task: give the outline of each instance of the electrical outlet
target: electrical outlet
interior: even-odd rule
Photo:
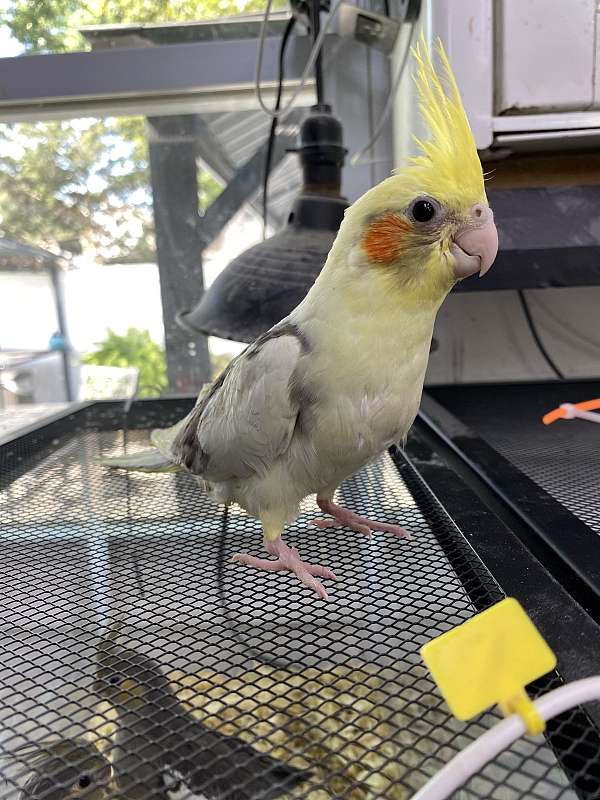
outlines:
[[[337,33],[342,37],[354,38],[367,45],[387,53],[392,53],[402,23],[385,16],[344,2],[340,6],[337,15]]]

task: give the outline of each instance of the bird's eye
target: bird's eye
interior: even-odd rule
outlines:
[[[113,685],[117,685],[121,682],[121,677],[118,675],[112,675],[109,679],[109,684]]]
[[[91,783],[91,779],[89,775],[85,774],[83,774],[79,779],[79,787],[82,788],[87,788]]]
[[[425,199],[419,199],[414,202],[410,211],[411,215],[416,222],[425,223],[430,221],[435,217],[437,209],[435,204],[431,200]]]

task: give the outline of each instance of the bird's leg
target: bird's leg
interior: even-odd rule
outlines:
[[[232,560],[250,566],[269,571],[289,571],[294,573],[304,585],[314,590],[322,599],[327,600],[328,596],[324,587],[317,577],[336,580],[334,573],[327,568],[320,565],[313,565],[301,560],[297,549],[288,547],[283,541],[281,537],[271,538],[265,535],[264,540],[265,549],[272,555],[276,557],[275,560],[263,559],[244,554],[235,554]]]
[[[313,519],[313,524],[323,529],[334,527],[346,527],[371,537],[372,531],[380,531],[388,533],[400,538],[412,539],[411,534],[400,526],[392,524],[379,522],[365,518],[347,509],[336,504],[330,499],[317,496],[317,503],[322,512],[333,517],[333,520],[321,519]]]

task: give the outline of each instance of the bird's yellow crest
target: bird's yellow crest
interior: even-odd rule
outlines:
[[[486,200],[482,169],[473,135],[464,108],[456,80],[441,41],[438,39],[435,47],[441,67],[439,71],[435,68],[431,54],[423,36],[413,51],[417,67],[413,76],[417,89],[420,112],[430,133],[430,139],[415,139],[421,153],[408,160],[408,165],[397,171],[416,193],[422,192],[459,205]]]

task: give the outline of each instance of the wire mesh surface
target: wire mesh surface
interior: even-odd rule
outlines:
[[[0,798],[195,798],[210,797],[407,798],[456,753],[497,720],[489,713],[466,725],[453,719],[421,664],[419,646],[502,596],[437,502],[407,465],[412,492],[388,454],[343,485],[337,498],[356,511],[403,524],[415,537],[410,543],[380,534],[370,539],[342,530],[321,531],[308,525],[317,510],[311,500],[285,537],[306,557],[329,566],[339,575],[326,604],[286,574],[266,574],[229,562],[234,551],[261,552],[260,526],[233,508],[229,511],[221,599],[217,582],[222,511],[202,495],[191,476],[112,473],[93,463],[95,456],[134,452],[148,444],[148,431],[82,431],[62,436],[37,458],[25,439],[11,455],[12,482],[0,463],[0,539],[2,555],[0,650]],[[458,798],[573,800],[577,797],[548,743],[523,739],[454,796]],[[205,730],[217,730],[309,775],[294,787],[276,786],[270,794],[243,789],[216,794],[192,766],[205,760]],[[556,726],[570,752],[584,735],[567,715]],[[598,753],[593,751],[574,767],[583,776]],[[213,768],[237,778],[221,759]],[[43,745],[42,756],[23,745]],[[28,465],[15,478],[14,463]]]
[[[560,383],[534,385],[457,387],[453,389],[431,389],[430,393],[466,424],[486,439],[492,446],[596,532],[600,531],[600,425],[581,420],[559,421],[547,426],[542,424],[542,415],[563,403],[587,400],[600,396],[600,386],[585,383],[572,389]]]

